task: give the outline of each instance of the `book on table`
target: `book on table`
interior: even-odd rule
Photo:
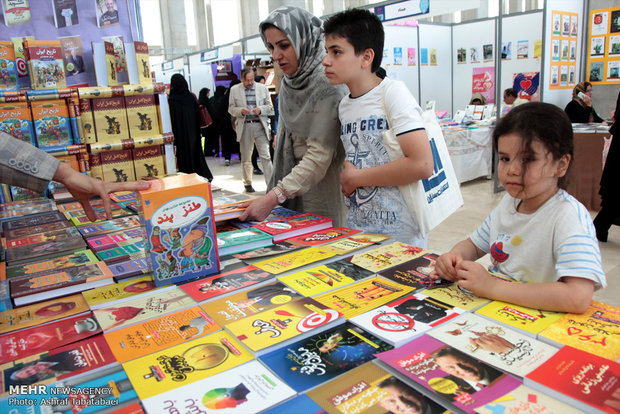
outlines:
[[[308,246],[322,245],[337,240],[349,237],[356,234],[361,233],[361,230],[352,229],[344,227],[330,227],[325,229],[291,238],[288,241]]]
[[[513,328],[521,332],[534,337],[544,329],[555,323],[565,315],[563,312],[555,312],[536,309],[494,300],[476,310],[475,313],[482,316]]]
[[[151,276],[144,276],[116,283],[112,285],[95,288],[83,292],[81,293],[91,309],[104,305],[108,302],[115,301],[121,299],[135,296],[141,294],[146,294],[156,288]]]
[[[253,263],[254,266],[275,275],[279,274],[313,263],[331,258],[336,254],[327,252],[321,249],[321,247],[310,247],[302,250],[296,250],[292,252]]]
[[[344,255],[380,242],[392,237],[388,235],[385,235],[366,233],[350,236],[321,246],[323,249],[339,255]]]
[[[118,282],[135,276],[148,275],[152,277],[153,269],[149,258],[145,256],[146,257],[139,257],[135,259],[124,260],[108,264],[110,269],[114,275],[114,279]]]
[[[355,254],[353,256],[352,262],[363,268],[374,272],[378,272],[408,261],[421,255],[426,252],[421,248],[400,242],[395,242],[385,245],[381,245],[370,250]]]
[[[272,238],[269,234],[253,228],[248,228],[229,231],[221,232],[216,235],[219,255],[222,256],[230,255],[241,252],[248,251],[268,246],[272,244]]]
[[[239,259],[244,260],[248,260],[261,258],[266,257],[279,255],[296,250],[304,248],[306,246],[299,245],[286,241],[282,241],[261,248],[248,251],[240,253],[233,254],[233,256]]]
[[[580,414],[582,411],[574,407],[527,386],[521,385],[503,396],[492,402],[475,409],[476,413],[481,414],[495,414],[499,412],[514,414],[529,414],[533,413],[558,414]]]
[[[276,242],[304,234],[318,231],[332,226],[332,219],[320,216],[310,213],[306,213],[278,219],[271,221],[264,221],[254,225],[254,227],[267,233],[273,236],[274,243]]]
[[[434,253],[428,253],[419,257],[390,268],[379,272],[379,275],[393,281],[413,287],[417,290],[434,288],[451,285],[453,282],[441,279],[434,279],[430,278],[430,274],[435,267],[435,263],[439,255]]]

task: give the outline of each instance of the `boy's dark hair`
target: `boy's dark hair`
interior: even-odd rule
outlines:
[[[530,102],[513,108],[509,113],[498,122],[493,132],[493,146],[496,151],[499,138],[504,135],[515,133],[522,137],[522,151],[532,152],[532,142],[536,139],[540,140],[548,151],[552,154],[553,159],[557,160],[567,154],[573,157],[573,132],[571,123],[565,112],[555,105],[541,102]],[[558,187],[566,188],[568,172],[558,180]]]
[[[508,88],[503,91],[507,94],[505,95],[516,97],[514,98],[518,97],[518,95],[514,88]]]
[[[356,55],[360,55],[365,50],[369,48],[374,51],[374,58],[371,67],[372,74],[377,71],[381,64],[383,54],[384,40],[384,32],[382,23],[378,17],[373,13],[364,9],[349,9],[329,17],[324,23],[323,28],[325,36],[329,35],[344,38],[353,46]]]

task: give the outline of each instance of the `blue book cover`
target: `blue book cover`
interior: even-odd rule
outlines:
[[[10,296],[9,286],[9,282],[6,280],[2,280],[0,283],[0,312],[2,312],[13,308]]]
[[[263,414],[298,414],[302,413],[313,414],[322,414],[327,412],[309,397],[305,394],[301,394],[296,397],[273,408],[263,412]]]
[[[259,359],[289,385],[298,392],[303,392],[332,379],[339,375],[367,362],[374,359],[374,354],[390,350],[394,347],[351,323],[347,322],[340,325],[293,343],[264,355]]]

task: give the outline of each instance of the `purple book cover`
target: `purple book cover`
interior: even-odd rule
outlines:
[[[521,381],[490,366],[427,335],[424,335],[400,347],[375,355],[381,360],[404,375],[420,384],[442,399],[452,403],[456,407],[469,413],[475,413],[474,409],[489,403],[511,391],[521,385]]]
[[[136,259],[107,265],[113,274],[115,279],[118,280],[128,278],[133,276],[140,275],[152,272],[152,268],[148,258],[146,257]]]

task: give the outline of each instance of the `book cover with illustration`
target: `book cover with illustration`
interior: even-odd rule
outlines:
[[[132,149],[123,149],[124,150],[105,151],[100,154],[104,180],[110,182],[119,182],[136,181],[132,152]]]
[[[48,232],[25,236],[23,237],[11,238],[5,237],[6,241],[4,248],[8,250],[13,248],[25,246],[35,247],[39,244],[55,240],[63,240],[76,237],[81,237],[77,229],[73,227],[63,229],[53,230]]]
[[[282,255],[254,263],[255,266],[272,274],[279,274],[288,271],[313,263],[333,257],[336,254],[324,251],[321,247],[310,247],[304,249],[295,251]]]
[[[362,233],[329,243],[322,246],[324,250],[332,252],[339,255],[343,255],[348,254],[354,251],[384,241],[392,236],[367,233]]]
[[[322,245],[337,240],[349,237],[355,234],[361,233],[361,230],[350,229],[343,227],[332,227],[295,237],[289,239],[290,242],[298,243],[307,246]]]
[[[88,160],[91,168],[90,172],[90,176],[94,178],[99,180],[104,181],[103,175],[103,171],[101,161],[101,153],[89,153],[88,156]]]
[[[136,179],[143,179],[151,177],[162,177],[165,173],[165,162],[161,145],[152,145],[152,146],[133,148],[132,151]]]
[[[528,335],[535,337],[541,331],[555,323],[565,315],[565,313],[540,310],[526,307],[505,302],[494,300],[478,309],[474,312],[480,315],[513,328]]]
[[[337,379],[328,382],[307,393],[308,397],[319,403],[327,412],[336,412],[345,414],[360,413],[358,414],[400,413],[443,414],[445,409],[395,377],[390,373],[373,363],[367,363],[345,373]]]
[[[522,385],[498,399],[481,407],[474,409],[477,414],[494,414],[499,413],[522,414],[530,414],[534,413],[543,414],[579,414],[583,412],[543,393],[526,386]]]
[[[275,282],[255,288],[232,294],[222,298],[213,300],[201,305],[201,306],[213,319],[218,325],[223,326],[235,321],[240,320],[266,310],[274,308],[293,301],[302,297],[299,293],[279,282]]]
[[[55,240],[49,240],[33,246],[23,246],[15,247],[6,251],[6,262],[10,266],[25,264],[35,260],[47,259],[51,259],[59,256],[63,256],[73,251],[84,249],[87,246],[82,238],[74,238]]]
[[[131,299],[110,302],[107,306],[94,309],[93,312],[99,323],[104,331],[115,329],[130,325],[160,316],[164,314],[183,309],[196,305],[196,302],[177,287],[165,291],[157,290],[151,294]]]
[[[159,136],[162,134],[159,128],[158,116],[155,96],[150,93],[145,95],[124,96],[127,113],[130,136],[135,140],[143,138],[151,138]]]
[[[0,396],[7,396],[10,386],[38,384],[47,384],[75,376],[79,374],[108,366],[117,363],[102,334],[60,347],[54,348],[46,352],[0,365],[1,377]]]
[[[12,219],[9,221],[2,221],[2,233],[9,231],[19,229],[26,227],[30,227],[47,223],[59,221],[66,221],[65,216],[61,213],[57,211],[52,211],[41,214],[31,215],[20,218]]]
[[[98,334],[102,332],[100,327],[92,313],[89,312],[78,315],[0,335],[0,364],[23,358],[47,351],[50,349],[76,342]]]
[[[446,323],[464,312],[464,310],[447,304],[435,299],[430,298],[421,293],[402,297],[387,304],[367,311],[350,319],[351,322],[397,347],[434,328]]]
[[[53,258],[34,261],[17,266],[7,267],[7,278],[9,279],[36,274],[40,274],[44,272],[52,272],[84,264],[98,262],[99,260],[92,251],[88,249],[83,249]]]
[[[305,247],[305,246],[294,244],[287,241],[280,241],[282,242],[275,243],[271,245],[249,251],[234,254],[233,256],[241,260],[255,259],[260,258],[274,256],[279,255],[297,250]]]
[[[129,130],[125,105],[125,101],[123,97],[110,97],[102,98],[92,99],[92,111],[95,124],[95,134],[98,143],[107,143],[111,144],[118,143],[129,138]]]
[[[425,334],[400,347],[376,355],[378,359],[409,379],[414,381],[428,390],[436,401],[440,401],[444,404],[452,404],[458,409],[468,413],[474,413],[476,408],[483,406],[506,394],[521,385],[521,381],[490,366]],[[465,367],[455,370],[454,366]]]
[[[11,27],[23,24],[30,23],[31,19],[31,14],[28,0],[3,0],[2,3],[4,14],[4,21],[7,27]]]
[[[620,357],[620,308],[593,300],[584,314],[576,314],[568,313],[556,322],[543,330],[538,335],[538,339],[558,347],[568,345],[613,361],[618,361]]]
[[[77,6],[77,0],[52,0],[52,3],[54,11],[54,21],[57,28],[61,28],[73,26],[77,25],[79,22]]]
[[[84,143],[88,144],[92,144],[97,143],[97,139],[95,129],[95,125],[93,113],[91,104],[91,100],[86,98],[80,98],[79,101],[80,115],[82,122],[81,124],[82,128],[81,133]]]
[[[138,206],[146,224],[147,238],[155,283],[159,286],[214,274],[219,271],[219,264],[210,182],[194,173],[192,174],[181,174],[152,180],[150,189],[138,191]]]
[[[67,87],[63,59],[63,55],[60,41],[48,41],[26,40],[23,42],[25,58],[27,59],[28,72],[30,78],[31,88],[35,90],[44,89],[63,89]]]
[[[272,236],[254,228],[246,228],[248,229],[243,229],[221,232],[217,234],[218,249],[220,256],[223,256],[268,246],[272,244]]]
[[[422,255],[425,251],[421,248],[413,246],[400,242],[394,242],[389,244],[380,246],[362,253],[353,254],[352,262],[363,268],[374,272],[378,272],[408,261]]]
[[[78,227],[78,231],[85,237],[89,237],[109,233],[141,226],[139,217],[135,215],[122,217],[91,225]]]
[[[122,363],[187,341],[196,338],[209,334],[221,329],[200,307],[195,306],[190,308],[166,314],[159,317],[110,332],[105,333],[105,338],[117,360]]]
[[[145,256],[140,258],[115,262],[108,265],[114,276],[114,278],[117,282],[126,279],[141,275],[148,275],[152,278],[153,269],[149,258]]]
[[[145,239],[145,232],[143,228],[139,227],[136,227],[125,230],[119,232],[109,233],[97,236],[86,238],[86,242],[91,250],[95,251],[99,251],[118,247],[127,243],[128,242],[134,242],[140,239]]]
[[[0,334],[39,325],[85,312],[89,311],[89,308],[81,295],[73,295],[12,309],[0,313]]]
[[[243,414],[251,412],[260,412],[295,396],[295,392],[290,387],[257,361],[251,361],[245,364],[213,376],[205,378],[172,391],[165,392],[159,395],[145,399],[143,403],[148,412],[156,413],[161,412],[215,412],[236,413]]]
[[[63,61],[67,76],[73,76],[85,72],[88,68],[84,60],[84,49],[83,51],[81,36],[76,35],[74,36],[67,36],[59,37],[58,40],[60,41],[63,52]],[[79,99],[75,103],[79,105]]]
[[[7,240],[38,235],[46,233],[53,232],[65,229],[68,229],[74,227],[67,221],[59,221],[55,222],[45,223],[44,224],[21,228],[22,229],[10,230],[4,232],[4,236]]]
[[[119,35],[115,35],[113,36],[104,36],[100,39],[113,45],[114,60],[116,72],[127,72],[127,62],[125,50],[125,46],[123,36]]]
[[[592,413],[617,413],[620,409],[620,364],[569,346],[565,346],[538,368],[526,376],[524,380],[525,385],[538,390],[585,412]]]
[[[177,389],[183,386],[214,375],[240,365],[253,359],[252,355],[232,336],[224,331],[219,331],[203,337],[197,338],[172,347],[124,363],[123,367],[139,396],[141,400],[169,391]]]
[[[272,275],[253,266],[243,266],[232,270],[215,275],[198,279],[194,281],[181,285],[180,288],[197,301],[200,302],[256,284],[271,279]]]
[[[128,280],[108,286],[104,286],[88,290],[81,293],[91,309],[102,305],[109,302],[131,297],[140,294],[154,290],[156,288],[151,276],[144,276]]]
[[[108,41],[103,41],[99,42],[91,41],[91,45],[93,56],[93,60],[97,84],[99,87],[115,86],[119,84],[116,68],[116,60],[114,48],[114,44]]]
[[[325,305],[338,310],[343,313],[346,319],[362,314],[369,309],[378,307],[394,300],[412,291],[411,287],[403,285],[377,277],[362,280],[355,283],[314,297],[318,301]]]
[[[276,242],[303,234],[309,233],[332,227],[332,219],[309,213],[305,213],[269,221],[257,223],[253,227],[272,235],[275,243]]]
[[[530,372],[535,369],[557,352],[557,348],[543,342],[477,315],[476,314],[466,313],[455,319],[443,324],[427,333],[429,335],[499,369],[518,377],[523,377]]]
[[[375,274],[359,267],[351,263],[351,257],[320,265],[306,270],[289,274],[279,277],[279,280],[285,283],[305,296],[312,296],[353,283],[353,282],[367,278]]]
[[[47,152],[53,152],[66,150],[66,146],[74,144],[69,118],[68,108],[64,99],[57,100],[35,101],[31,102],[31,108],[33,120],[33,125],[36,136],[38,147]]]
[[[461,308],[467,311],[472,311],[490,303],[490,299],[480,298],[464,290],[460,289],[456,283],[454,283],[449,286],[446,286],[433,289],[428,289],[424,291],[424,294],[430,297],[441,301],[453,306]]]
[[[0,90],[6,91],[19,90],[17,67],[13,42],[9,41],[0,41]]]
[[[253,352],[258,354],[266,352],[272,346],[291,339],[299,335],[309,335],[309,332],[318,328],[325,328],[335,323],[339,320],[341,313],[310,298],[302,298],[228,324],[224,327],[233,335]]]
[[[412,287],[417,290],[424,289],[429,289],[451,285],[453,282],[441,279],[431,279],[429,276],[435,266],[435,263],[439,255],[434,253],[428,253],[419,257],[388,269],[380,272],[379,275],[386,278]]]
[[[147,85],[153,83],[152,75],[150,66],[149,61],[149,55],[148,44],[145,42],[134,41],[133,43],[135,52],[135,57],[137,65],[137,69],[139,84],[143,85]]]
[[[372,335],[358,327],[347,322],[292,343],[262,356],[258,359],[267,366],[288,384],[298,392],[302,392],[333,379],[343,373],[374,359],[374,354],[390,350],[393,346]]]

